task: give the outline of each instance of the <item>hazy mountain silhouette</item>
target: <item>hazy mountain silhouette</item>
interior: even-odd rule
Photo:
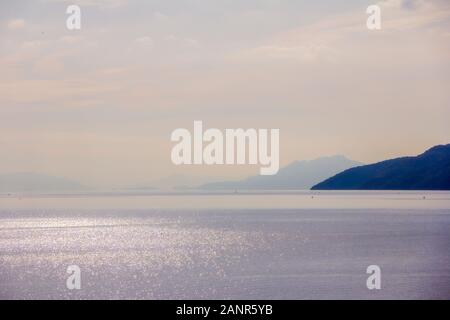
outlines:
[[[10,174],[4,174],[0,175],[0,192],[38,192],[61,191],[74,191],[85,190],[85,187],[77,182],[64,178],[35,173],[14,173]]]
[[[394,159],[350,169],[336,175],[314,186],[312,190],[450,190],[450,144],[433,147],[417,157],[405,157]]]
[[[355,166],[361,165],[361,163],[350,160],[343,156],[338,155],[336,156],[319,158],[311,161],[296,161],[285,167],[280,169],[276,175],[266,176],[261,175],[250,177],[244,180],[236,181],[229,181],[209,183],[200,186],[199,189],[213,189],[217,190],[224,189],[241,189],[270,190],[309,189],[319,182],[342,171]]]

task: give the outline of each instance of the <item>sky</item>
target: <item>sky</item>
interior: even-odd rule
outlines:
[[[353,160],[369,163],[405,155],[417,155],[433,145],[450,143],[450,2],[445,0],[351,0],[347,1],[255,0],[160,0],[148,1],[126,0],[18,0],[0,1],[0,173],[37,172],[73,179],[87,185],[105,188],[128,186],[157,186],[168,180],[183,184],[185,177],[204,181],[239,178],[259,173],[259,166],[174,166],[171,161],[171,132],[178,128],[193,129],[193,120],[201,120],[206,128],[280,128],[280,162],[283,167],[293,161],[342,154]],[[375,3],[381,7],[382,29],[374,31],[366,29],[367,7]],[[68,30],[66,8],[72,4],[80,5],[82,30]]]

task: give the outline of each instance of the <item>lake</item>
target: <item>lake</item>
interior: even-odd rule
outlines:
[[[87,194],[0,194],[0,298],[5,299],[432,299],[450,299],[450,192],[370,192],[321,192],[303,191],[281,192],[186,192],[103,192]],[[78,265],[81,271],[81,290],[70,290],[66,288],[67,266]],[[378,265],[381,270],[381,290],[369,290],[366,285],[368,265]]]

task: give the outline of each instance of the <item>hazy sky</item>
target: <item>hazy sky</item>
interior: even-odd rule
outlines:
[[[450,1],[391,0],[378,2],[382,9],[382,31],[369,31],[366,27],[366,8],[377,1],[225,0],[168,0],[148,1],[126,0],[13,0],[0,2],[0,173],[31,171],[67,177],[95,186],[150,185],[169,175],[194,175],[216,177],[239,177],[258,173],[259,166],[174,167],[170,159],[170,133],[181,126],[192,130],[193,120],[202,120],[206,127],[224,128],[280,128],[281,165],[298,160],[342,153],[352,159],[368,163],[402,155],[415,155],[434,145],[450,142]],[[77,3],[82,9],[82,29],[74,32],[66,29],[66,6]]]

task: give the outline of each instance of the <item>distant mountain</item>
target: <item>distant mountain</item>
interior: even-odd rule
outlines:
[[[10,174],[6,174],[0,175],[0,192],[6,193],[7,192],[37,192],[80,191],[86,189],[82,185],[74,181],[60,177],[56,177],[35,173],[14,173]]]
[[[337,155],[338,156],[325,157],[309,161],[296,161],[285,167],[280,169],[276,175],[270,176],[255,176],[239,181],[228,181],[203,184],[198,189],[213,189],[217,190],[232,189],[276,190],[309,189],[314,185],[321,181],[342,171],[355,166],[361,165],[361,163],[350,160],[343,156]]]
[[[417,157],[405,157],[394,159],[350,169],[336,175],[314,186],[312,190],[450,190],[450,144],[433,147]]]

